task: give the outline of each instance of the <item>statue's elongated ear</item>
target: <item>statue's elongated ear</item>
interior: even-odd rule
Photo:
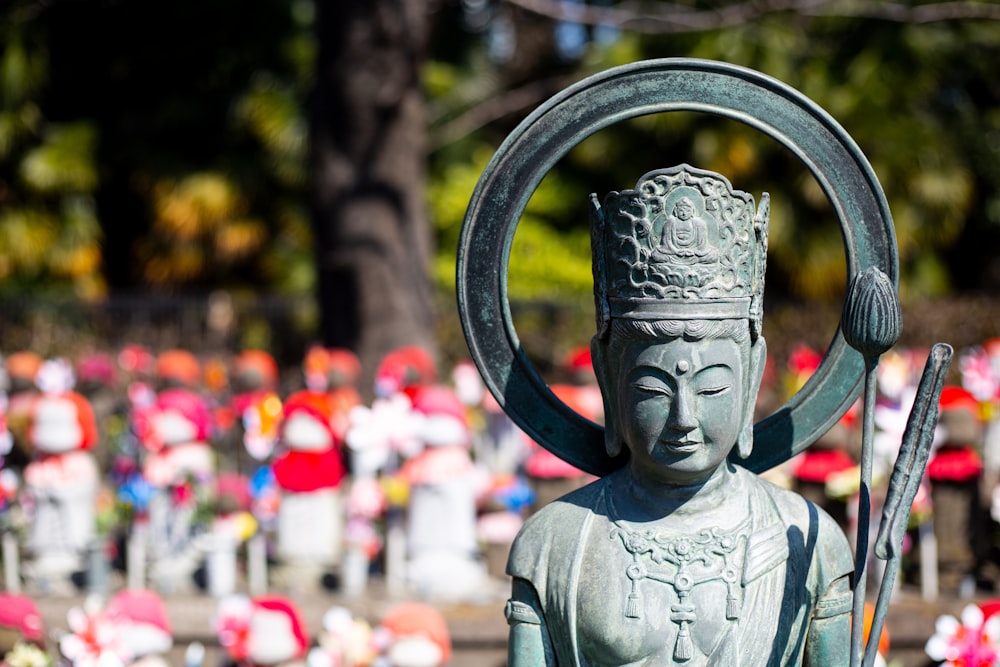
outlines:
[[[594,371],[601,390],[604,408],[604,434],[605,448],[608,456],[614,458],[622,452],[624,443],[618,435],[617,420],[618,405],[614,404],[613,398],[618,390],[609,383],[609,370],[607,364],[607,342],[598,336],[593,336],[591,343],[591,352]]]
[[[755,403],[759,392],[766,363],[766,340],[760,335],[755,342],[751,344],[748,380],[746,387],[744,403],[743,427],[737,441],[737,451],[739,456],[744,459],[750,456],[753,448],[753,438]]]

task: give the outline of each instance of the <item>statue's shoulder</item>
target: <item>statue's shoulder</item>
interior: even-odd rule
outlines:
[[[780,513],[786,522],[801,525],[808,522],[818,521],[820,530],[831,530],[842,535],[842,531],[835,521],[824,510],[794,491],[777,485],[758,476],[749,473],[762,490],[769,495]]]
[[[542,507],[526,520],[517,538],[520,542],[523,536],[561,534],[570,530],[569,526],[574,526],[586,519],[601,500],[606,484],[607,478],[602,478],[575,490]]]
[[[543,567],[549,553],[561,553],[566,554],[578,544],[585,525],[593,515],[595,509],[601,502],[609,478],[605,477],[573,491],[542,507],[526,520],[512,546],[508,560],[507,571],[510,575],[532,580],[532,573]]]
[[[814,552],[828,554],[823,557],[829,559],[834,569],[853,568],[853,557],[849,544],[841,526],[824,510],[793,491],[776,485],[751,473],[745,473],[754,480],[754,484],[770,498],[781,520],[787,528],[798,527],[805,542],[815,541]]]

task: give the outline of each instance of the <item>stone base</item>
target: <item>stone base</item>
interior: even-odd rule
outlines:
[[[198,593],[200,588],[196,579],[196,574],[202,564],[201,554],[193,549],[185,553],[170,557],[165,557],[152,563],[148,571],[150,586],[163,595]]]
[[[270,588],[284,593],[292,597],[314,594],[324,588],[324,578],[331,574],[330,570],[325,564],[306,561],[298,561],[281,563],[270,568]]]
[[[409,560],[406,567],[406,585],[422,598],[435,600],[466,601],[481,598],[490,581],[485,563],[472,557],[445,552],[437,552]]]
[[[35,595],[51,595],[61,597],[71,596],[79,594],[80,590],[73,578],[81,576],[84,569],[83,563],[78,556],[62,553],[60,554],[47,554],[25,562],[22,566],[21,572],[28,593]]]

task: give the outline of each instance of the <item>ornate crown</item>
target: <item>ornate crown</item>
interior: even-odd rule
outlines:
[[[760,333],[767,244],[769,195],[764,192],[756,212],[752,195],[734,189],[724,176],[685,165],[649,172],[639,179],[635,189],[608,193],[602,208],[595,194],[591,195],[591,228],[598,335],[605,336],[611,317],[647,320],[748,318],[754,338]]]

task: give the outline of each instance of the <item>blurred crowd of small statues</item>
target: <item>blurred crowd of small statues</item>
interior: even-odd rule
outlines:
[[[312,346],[297,369],[282,372],[269,352],[251,349],[223,357],[127,345],[117,351],[46,359],[29,350],[4,351],[0,388],[0,510],[4,591],[0,600],[1,665],[161,665],[174,644],[164,599],[181,593],[217,597],[214,633],[230,665],[444,666],[452,652],[446,623],[433,602],[503,600],[508,592],[504,569],[507,550],[526,517],[538,507],[593,479],[533,442],[504,413],[467,360],[442,373],[426,350],[410,346],[388,353],[376,370],[372,401],[362,401],[359,360],[351,351]],[[940,421],[924,485],[914,504],[903,575],[928,598],[992,592],[1000,583],[1000,343],[999,339],[961,351],[954,381],[942,392]],[[860,429],[857,405],[811,448],[764,476],[823,506],[852,537],[856,523]],[[909,412],[926,351],[898,350],[885,354],[879,367],[873,523]],[[604,412],[587,345],[571,350],[549,381],[555,396],[598,425]],[[305,627],[296,599],[326,588],[349,600],[361,600],[374,584],[407,601],[377,619],[365,619],[344,606],[332,606],[315,634]],[[783,367],[770,363],[758,407],[761,417],[776,409],[806,383],[821,362],[821,353],[800,346]],[[89,593],[87,605],[73,608],[62,628],[44,628],[35,599]],[[184,655],[187,665],[204,664],[203,646],[192,644]]]

